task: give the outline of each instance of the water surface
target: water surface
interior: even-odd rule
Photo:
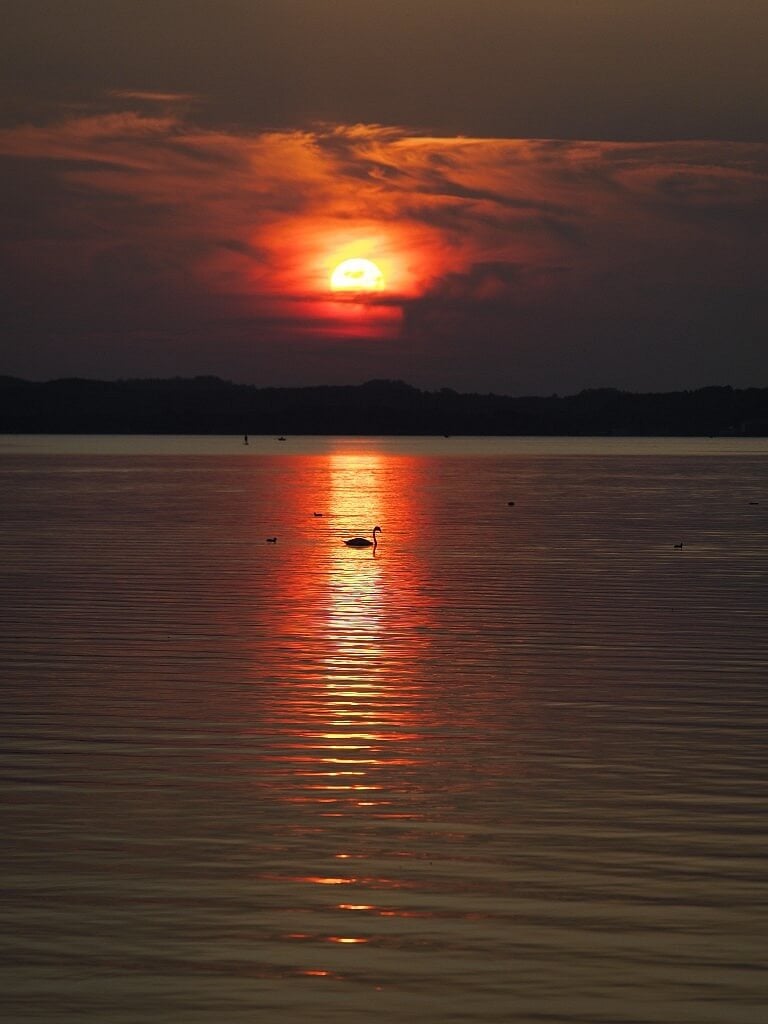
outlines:
[[[4,672],[0,784],[5,816],[3,1004],[9,1021],[212,1024],[260,1021],[589,1022],[761,1024],[764,1019],[766,726],[768,517],[764,439],[313,439],[121,438],[4,438],[0,443],[0,621]],[[383,526],[376,556],[341,541]]]

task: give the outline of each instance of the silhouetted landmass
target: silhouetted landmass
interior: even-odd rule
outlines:
[[[571,396],[513,397],[490,394],[461,394],[447,388],[428,393],[400,381],[376,380],[357,386],[328,386],[293,388],[263,388],[236,384],[213,377],[103,381],[72,379],[35,382],[0,376],[0,433],[234,434],[393,434],[637,436],[768,435],[768,388],[735,389],[724,385],[683,392],[638,394],[608,388],[586,390]]]

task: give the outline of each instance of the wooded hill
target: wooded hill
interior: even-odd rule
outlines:
[[[513,397],[490,394],[461,394],[447,388],[432,392],[420,390],[401,381],[377,380],[360,385],[276,388],[236,384],[212,377],[104,381],[73,379],[34,382],[0,376],[0,433],[235,434],[296,434],[669,436],[768,436],[768,388],[735,389],[724,385],[690,391],[639,394],[607,388],[585,390],[572,396]]]

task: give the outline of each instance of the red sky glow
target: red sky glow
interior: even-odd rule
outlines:
[[[712,74],[736,14],[705,24],[686,1],[662,36],[680,60],[677,74],[662,50],[639,71],[648,78],[643,110],[616,58],[648,39],[661,14],[592,0],[577,6],[546,0],[559,14],[544,25],[533,6],[489,5],[487,10],[455,0],[439,5],[454,29],[435,28],[420,67],[402,47],[434,25],[435,5],[416,0],[408,28],[374,11],[347,24],[361,55],[344,81],[311,53],[332,30],[333,15],[322,33],[313,5],[296,0],[307,18],[284,24],[284,7],[267,0],[248,64],[230,55],[234,75],[254,75],[271,61],[266,43],[284,35],[286,70],[223,92],[219,50],[206,42],[209,19],[182,21],[202,55],[193,68],[163,50],[166,72],[154,73],[159,41],[123,25],[131,65],[90,65],[102,23],[41,22],[19,6],[18,33],[37,41],[41,64],[28,70],[39,91],[22,99],[9,77],[0,114],[0,269],[4,287],[0,372],[37,379],[68,375],[101,378],[208,374],[259,385],[358,383],[375,377],[400,378],[421,387],[523,393],[569,392],[594,385],[650,390],[761,382],[768,373],[768,313],[764,281],[768,253],[768,140],[737,109],[758,110],[763,95],[750,78],[728,79],[706,125],[688,93],[695,80],[698,100],[709,95],[707,82],[695,79],[694,56],[709,53]],[[330,289],[333,268],[347,258],[368,258],[380,268],[386,287],[355,295]],[[369,74],[385,41],[404,76],[377,91]],[[572,78],[557,80],[547,46],[575,35],[585,43],[583,64],[561,47],[558,67]],[[219,28],[228,32],[256,17],[224,0]],[[745,40],[740,75],[759,75],[764,67]],[[451,65],[474,107],[463,107],[445,71]],[[466,67],[446,60],[458,40],[466,38]],[[610,28],[612,51],[580,29]],[[541,75],[530,67],[525,90],[516,72],[536,54]],[[158,25],[182,8],[169,0],[157,8]],[[442,83],[443,106],[431,100],[431,81]],[[592,82],[593,66],[603,68],[604,93]],[[453,119],[440,115],[450,97],[455,99]],[[487,45],[474,53],[469,28]],[[744,5],[744,16],[761,20],[758,7]],[[21,59],[13,50],[8,75]]]

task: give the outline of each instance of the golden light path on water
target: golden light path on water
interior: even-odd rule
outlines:
[[[303,753],[292,756],[299,792],[286,799],[293,804],[313,804],[321,817],[354,820],[358,829],[361,815],[375,814],[376,818],[410,820],[416,815],[398,800],[398,778],[406,771],[417,774],[421,760],[411,753],[421,737],[415,732],[423,695],[418,682],[420,644],[410,629],[425,624],[425,602],[400,590],[396,602],[409,608],[409,630],[399,629],[392,594],[381,574],[382,563],[386,558],[386,539],[378,549],[348,549],[337,539],[320,570],[325,580],[325,596],[313,595],[323,610],[320,665],[305,681],[293,709],[306,725],[295,734]],[[413,519],[409,499],[413,489],[400,466],[396,503],[382,489],[389,467],[375,454],[337,454],[328,457],[326,511],[317,517],[325,523],[350,525],[339,532],[367,533],[382,519],[393,537],[406,532]],[[332,876],[311,875],[291,880],[319,886],[365,886],[365,856],[353,834],[333,856],[340,870]],[[370,934],[322,935],[300,932],[285,935],[290,939],[354,945],[371,942]],[[408,916],[409,912],[367,903],[335,903],[335,910],[362,912],[383,917]]]

